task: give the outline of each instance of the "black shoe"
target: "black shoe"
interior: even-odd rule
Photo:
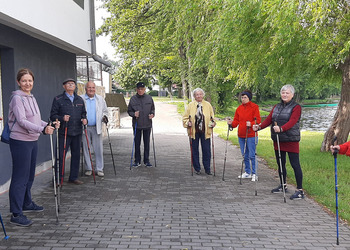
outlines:
[[[25,212],[41,212],[45,209],[44,208],[43,206],[39,206],[33,202],[29,205],[25,206],[23,206],[22,211]]]
[[[207,175],[211,175],[213,174],[209,171],[210,172],[206,172]]]
[[[21,214],[17,216],[16,217],[12,215],[10,221],[10,223],[18,226],[28,227],[29,226],[33,223],[31,220],[27,219],[27,217],[22,214]]]
[[[304,197],[304,192],[301,190],[296,190],[294,194],[290,196],[291,201],[292,200],[296,200],[303,199]]]
[[[150,167],[148,168],[152,167],[152,164],[150,162],[146,162],[148,163],[145,163],[145,167]]]
[[[132,167],[137,168],[141,166],[141,163],[135,162],[134,162],[132,166]]]
[[[282,185],[279,185],[279,186],[271,190],[271,193],[283,193],[283,190]],[[285,192],[287,192],[287,187],[285,184],[284,187]]]
[[[195,174],[200,175],[201,175],[201,172],[199,171],[195,171]]]

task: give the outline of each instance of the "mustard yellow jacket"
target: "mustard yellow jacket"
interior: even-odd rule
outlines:
[[[191,138],[195,139],[195,125],[194,127],[195,121],[195,115],[197,111],[197,107],[198,103],[197,101],[192,101],[188,106],[183,117],[183,126],[188,129],[187,130],[188,135],[192,137]],[[205,138],[208,139],[210,138],[213,130],[213,128],[208,127],[210,122],[211,118],[214,119],[214,112],[212,107],[210,103],[204,100],[202,102],[203,112],[205,123]],[[192,127],[188,127],[189,117],[192,124]]]

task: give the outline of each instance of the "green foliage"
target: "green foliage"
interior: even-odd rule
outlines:
[[[151,96],[158,96],[158,90],[152,90],[147,93],[147,94]]]
[[[139,80],[145,81],[149,86],[156,82],[170,91],[173,84],[180,86],[188,93],[197,87],[203,88],[207,93],[206,97],[218,112],[224,112],[229,107],[233,97],[243,89],[251,89],[255,94],[259,102],[271,98],[279,98],[279,91],[282,85],[289,83],[295,85],[297,92],[297,99],[302,100],[310,98],[325,98],[331,95],[340,93],[342,65],[349,56],[350,42],[350,14],[348,2],[344,0],[285,1],[281,0],[194,0],[190,1],[176,0],[127,0],[106,0],[104,5],[111,14],[111,18],[106,18],[103,26],[99,29],[99,33],[111,33],[112,43],[122,56],[122,62],[115,75],[116,80],[128,89]]]

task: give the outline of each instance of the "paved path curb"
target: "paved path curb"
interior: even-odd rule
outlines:
[[[36,177],[33,189],[34,202],[45,205],[45,212],[28,215],[35,223],[28,228],[15,227],[8,222],[10,218],[7,193],[0,196],[0,208],[10,240],[0,239],[0,249],[196,249],[200,250],[213,249],[350,249],[350,229],[347,225],[340,224],[340,245],[336,246],[336,233],[335,218],[327,214],[320,206],[310,199],[283,202],[283,195],[271,194],[270,190],[278,184],[276,173],[265,166],[259,160],[259,174],[260,180],[257,184],[257,196],[255,196],[255,183],[245,179],[241,186],[237,177],[240,172],[241,158],[239,150],[229,143],[226,166],[225,181],[222,181],[223,161],[226,142],[218,137],[214,137],[215,143],[216,176],[199,175],[191,176],[189,143],[175,106],[156,102],[156,117],[154,123],[154,134],[157,157],[157,168],[140,168],[129,170],[132,142],[132,134],[131,121],[129,117],[122,118],[122,128],[110,132],[117,168],[117,176],[114,175],[108,141],[104,142],[105,178],[96,177],[98,184],[94,185],[92,177],[81,177],[85,184],[78,186],[65,183],[62,192],[59,224],[56,223],[53,192],[51,186],[51,170]],[[289,185],[289,195],[295,190]]]

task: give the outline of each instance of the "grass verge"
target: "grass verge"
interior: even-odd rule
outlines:
[[[330,152],[320,152],[321,144],[323,140],[323,133],[319,132],[301,131],[300,154],[300,160],[303,173],[303,187],[307,195],[326,208],[335,214],[335,171],[334,158]],[[338,155],[337,161],[338,191],[338,198],[339,216],[349,224],[350,218],[350,169],[349,158],[343,155]],[[259,132],[259,141],[257,147],[257,155],[263,158],[272,169],[277,169],[277,165],[274,154],[273,145],[270,135],[270,130],[267,128]],[[215,131],[220,137],[226,140],[227,136],[227,123],[224,121],[218,121]],[[293,170],[287,159],[287,181],[292,184],[296,184]],[[237,131],[235,128],[230,134],[229,139],[234,145],[238,145]]]

